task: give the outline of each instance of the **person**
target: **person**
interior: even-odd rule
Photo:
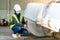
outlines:
[[[19,36],[20,38],[21,35],[19,34],[21,34],[25,35],[29,33],[28,32],[26,25],[27,22],[24,18],[23,14],[21,12],[21,8],[19,4],[15,4],[14,7],[14,11],[15,13],[11,16],[10,17],[10,30],[11,28],[13,32],[12,36],[13,38],[17,38]],[[17,37],[17,32],[19,35]]]

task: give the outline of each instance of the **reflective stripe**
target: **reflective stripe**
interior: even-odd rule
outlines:
[[[12,29],[12,28],[15,24],[11,25],[10,24],[10,29]]]
[[[12,16],[10,16],[10,24],[12,22]],[[14,25],[15,24],[11,25],[10,25],[10,29],[12,29],[12,28]]]
[[[13,16],[16,20],[18,22],[19,24],[19,22],[15,14],[13,14]]]
[[[10,16],[10,22],[12,22],[12,16]]]
[[[21,13],[20,18],[20,24],[22,24],[22,20],[23,16]]]
[[[22,24],[22,20],[23,16],[21,13],[20,17],[20,21],[18,20],[15,14],[13,14],[13,17],[16,19],[17,23]]]

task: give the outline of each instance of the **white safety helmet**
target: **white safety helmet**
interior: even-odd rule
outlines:
[[[14,6],[14,10],[17,11],[21,11],[21,8],[19,4],[15,4]]]

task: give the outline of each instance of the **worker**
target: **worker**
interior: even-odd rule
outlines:
[[[26,26],[26,22],[27,22],[24,18],[23,14],[21,12],[21,8],[19,4],[15,4],[14,7],[14,11],[15,13],[11,16],[10,17],[10,30],[11,28],[13,32],[12,36],[13,38],[17,38],[18,36],[22,36],[20,35],[17,36],[17,33],[25,35],[26,34],[28,34],[28,31]]]

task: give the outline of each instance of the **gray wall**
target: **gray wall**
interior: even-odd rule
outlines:
[[[0,19],[7,18],[9,17],[7,16],[8,14],[8,0],[0,0]]]
[[[8,8],[8,0],[0,0],[0,10],[7,10]]]

